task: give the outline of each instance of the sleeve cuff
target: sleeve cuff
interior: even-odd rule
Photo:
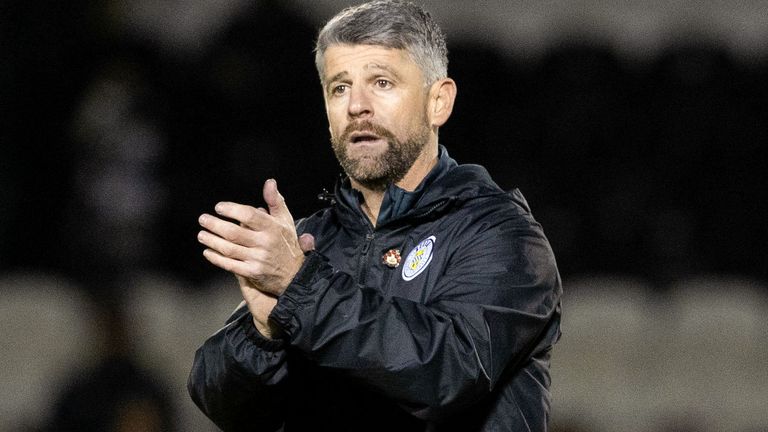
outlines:
[[[284,348],[285,342],[282,338],[278,337],[271,339],[264,337],[258,330],[253,322],[253,317],[249,312],[243,315],[239,324],[247,339],[253,343],[258,348],[266,351],[275,352],[282,350]]]
[[[314,302],[310,295],[317,289],[316,283],[326,272],[321,270],[331,268],[323,256],[313,251],[305,254],[305,260],[299,271],[284,292],[278,297],[278,301],[271,313],[269,319],[273,321],[282,331],[285,336],[289,339],[300,329],[300,323],[296,317],[296,313],[308,304]]]

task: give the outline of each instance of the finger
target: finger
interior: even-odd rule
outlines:
[[[250,247],[259,245],[257,233],[253,230],[208,214],[204,214],[199,217],[199,224],[204,228],[214,234],[222,238],[240,245]]]
[[[224,270],[231,272],[238,276],[249,277],[249,268],[247,264],[241,261],[224,256],[212,249],[205,249],[203,252],[203,256],[212,264]]]
[[[315,249],[315,240],[312,234],[305,233],[301,235],[298,239],[301,250],[306,253]]]
[[[283,196],[279,193],[275,179],[270,179],[265,182],[263,190],[263,197],[268,206],[271,215],[287,223],[293,225],[294,221],[288,209]]]
[[[206,231],[199,231],[197,238],[200,243],[217,252],[221,255],[238,260],[245,260],[249,258],[249,249],[238,244],[232,242]]]
[[[246,205],[230,202],[219,202],[215,207],[216,213],[224,217],[238,221],[243,225],[251,228],[255,230],[260,230],[269,224],[269,214],[263,209],[259,209]]]

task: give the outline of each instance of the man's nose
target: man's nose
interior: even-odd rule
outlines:
[[[373,114],[373,110],[371,96],[368,92],[366,86],[354,86],[350,89],[350,93],[348,109],[348,115],[352,118],[364,118],[369,117]]]

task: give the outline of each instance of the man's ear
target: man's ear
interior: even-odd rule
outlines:
[[[434,127],[441,127],[448,119],[452,112],[457,90],[456,83],[450,78],[444,78],[433,83],[430,89],[429,96],[429,112],[431,125]]]

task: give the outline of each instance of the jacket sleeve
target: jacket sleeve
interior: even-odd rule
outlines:
[[[422,301],[382,296],[378,290],[359,287],[349,274],[336,271],[320,254],[310,253],[296,278],[281,296],[270,317],[282,329],[290,343],[319,365],[343,371],[351,377],[397,401],[414,415],[425,420],[437,420],[458,407],[469,404],[492,391],[505,372],[522,366],[536,350],[547,349],[559,336],[559,315],[560,281],[552,251],[539,225],[529,217],[517,215],[494,224],[480,223],[472,225],[460,238],[469,239],[454,250],[444,270]]]
[[[194,402],[215,424],[225,431],[237,431],[254,430],[275,431],[280,429],[283,423],[282,402],[285,398],[286,356],[282,341],[266,339],[258,333],[252,321],[252,317],[244,303],[231,316],[224,327],[213,335],[197,350],[188,381],[188,390]]]

